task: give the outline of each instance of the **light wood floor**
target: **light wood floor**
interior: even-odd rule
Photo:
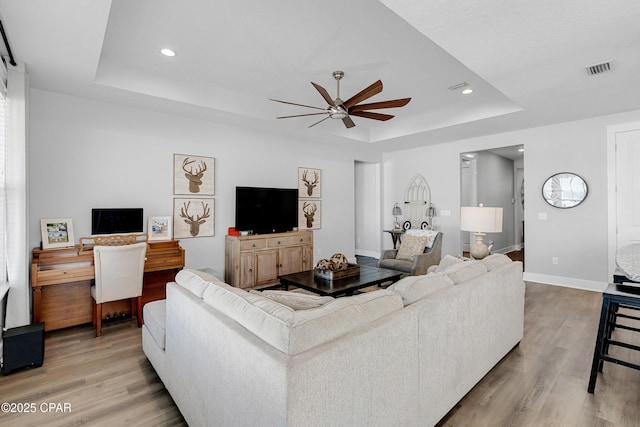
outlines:
[[[177,426],[186,424],[170,396],[143,353],[141,346],[141,329],[137,328],[135,319],[117,320],[103,325],[101,338],[95,338],[95,330],[89,325],[45,333],[45,359],[42,367],[17,371],[0,379],[0,402],[36,403],[37,413],[21,414],[0,413],[0,426],[135,426]],[[64,413],[42,412],[40,408],[41,403],[71,404],[71,411]]]
[[[440,426],[640,426],[640,372],[605,362],[604,373],[599,375],[594,395],[586,393],[601,301],[600,293],[529,283],[526,292],[525,335],[520,345],[508,355],[441,421]],[[45,365],[40,368],[19,371],[0,379],[0,402],[33,403],[39,408],[42,403],[70,403],[71,411],[67,413],[0,414],[0,426],[33,426],[126,425],[159,426],[185,425],[184,421],[141,350],[141,336],[134,319],[106,325],[101,338],[96,339],[90,325],[46,333]],[[628,350],[612,349],[612,353],[625,354],[630,360],[640,364],[640,356]],[[617,330],[615,334],[625,334],[638,344],[640,334]]]

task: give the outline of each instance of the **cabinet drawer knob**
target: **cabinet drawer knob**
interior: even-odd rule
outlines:
[[[254,243],[253,242],[252,247],[256,247],[256,244]]]
[[[280,245],[281,243],[282,242],[278,241],[277,244]]]
[[[253,272],[253,270],[251,269],[249,269],[249,272]]]

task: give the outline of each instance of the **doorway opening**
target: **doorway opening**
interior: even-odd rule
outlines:
[[[482,203],[486,207],[503,207],[503,225],[502,232],[487,234],[484,241],[490,248],[492,253],[500,253],[507,254],[514,259],[524,261],[524,146],[519,144],[505,147],[461,153],[460,158],[460,206],[477,206]],[[461,248],[464,255],[469,253],[471,242],[475,239],[470,232],[461,232],[460,236]]]

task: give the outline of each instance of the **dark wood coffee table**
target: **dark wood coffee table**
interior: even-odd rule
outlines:
[[[394,270],[365,266],[360,266],[360,275],[336,280],[328,280],[315,277],[313,270],[305,271],[288,275],[278,276],[283,290],[288,290],[289,286],[293,286],[307,290],[323,296],[343,296],[352,294],[359,289],[384,283],[389,281],[394,282],[400,279],[402,272]]]

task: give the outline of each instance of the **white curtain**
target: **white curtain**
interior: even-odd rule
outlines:
[[[6,127],[7,115],[6,111],[7,79],[7,70],[4,63],[0,63],[0,243],[0,260],[3,260],[0,264],[0,283],[6,283],[7,279],[6,264],[6,212],[5,169],[6,145]],[[0,318],[0,324],[4,325],[4,318]],[[3,309],[0,315],[4,315]]]
[[[8,303],[6,324],[7,328],[22,326],[30,323],[31,291],[29,279],[29,267],[31,255],[28,246],[27,221],[28,217],[27,202],[27,152],[28,130],[27,115],[28,97],[28,77],[23,63],[18,63],[17,67],[8,65],[5,131],[5,178],[4,197],[5,207],[4,211],[6,276],[10,287]]]

